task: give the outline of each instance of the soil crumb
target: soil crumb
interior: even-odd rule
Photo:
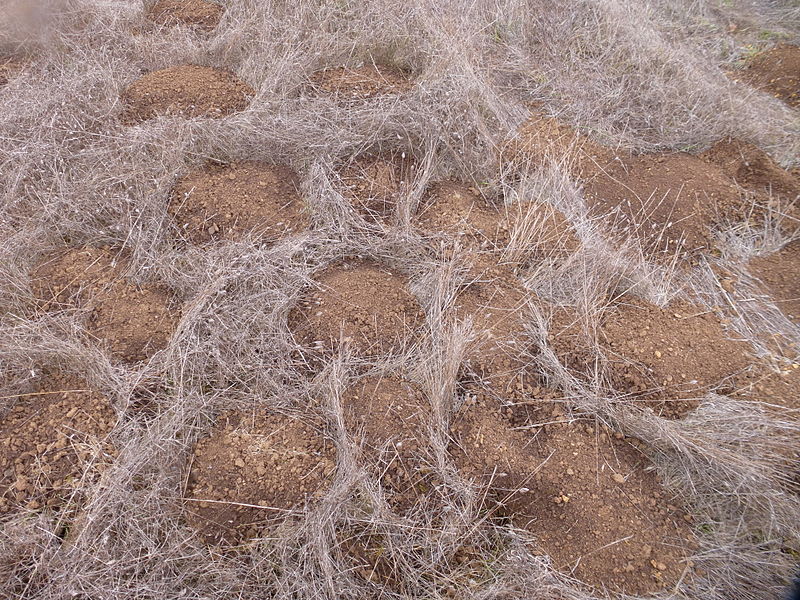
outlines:
[[[276,240],[308,228],[310,220],[303,201],[299,193],[299,179],[296,173],[288,167],[255,162],[241,162],[224,165],[212,164],[193,171],[180,179],[173,190],[169,208],[178,225],[193,243],[205,243],[220,239],[237,239],[250,233],[268,240]]]
[[[694,545],[688,518],[666,492],[652,472],[647,470],[650,462],[619,433],[578,423],[554,423],[538,428],[535,436],[511,428],[507,420],[496,410],[477,404],[461,408],[452,429],[455,441],[450,451],[462,474],[488,490],[494,511],[510,519],[515,526],[527,529],[536,537],[538,549],[552,558],[555,567],[594,587],[634,595],[649,595],[668,588],[679,580],[687,567],[685,560]]]
[[[348,389],[341,399],[346,427],[354,439],[361,442],[363,463],[371,473],[379,478],[384,489],[388,491],[387,500],[398,511],[405,512],[417,504],[428,490],[423,459],[427,445],[427,427],[431,420],[431,408],[422,390],[416,385],[395,377],[367,377]]]
[[[414,179],[416,165],[414,159],[402,152],[390,154],[360,157],[354,160],[342,169],[340,176],[340,192],[368,222],[381,222],[389,220],[395,215],[397,206],[407,194]]]
[[[299,342],[315,353],[329,353],[346,343],[357,356],[385,354],[399,349],[407,342],[412,341],[415,332],[424,323],[424,314],[418,302],[408,289],[406,277],[373,261],[350,261],[328,268],[316,278],[317,286],[305,295],[289,315],[289,325]]]
[[[210,544],[239,544],[258,536],[269,523],[279,521],[319,499],[330,485],[335,468],[335,449],[332,443],[313,427],[295,418],[261,411],[253,414],[229,413],[221,416],[209,436],[197,442],[193,453],[187,493],[186,520]]]
[[[412,88],[413,84],[407,73],[396,68],[374,64],[368,64],[357,68],[341,67],[324,69],[313,74],[310,79],[315,90],[344,99],[367,99],[383,95],[398,94],[408,91]]]
[[[85,324],[88,334],[106,347],[112,356],[125,362],[134,362],[145,360],[157,351],[166,347],[177,325],[179,315],[170,309],[172,295],[165,287],[157,285],[137,285],[124,276],[127,265],[126,259],[106,248],[85,247],[58,252],[42,260],[33,270],[31,277],[31,288],[42,310],[86,309],[89,313]]]
[[[123,122],[132,125],[160,115],[174,113],[188,118],[197,117],[220,118],[245,109],[255,93],[252,88],[228,71],[197,65],[180,65],[152,72],[135,81],[123,91],[121,98],[125,107],[121,116]]]
[[[76,499],[74,493],[92,484],[114,450],[106,440],[116,423],[116,415],[105,397],[92,389],[83,381],[74,377],[58,374],[44,375],[39,381],[35,393],[18,397],[16,402],[3,416],[0,426],[0,514],[20,508],[36,510],[46,507],[57,508]]]
[[[147,12],[147,18],[158,24],[166,26],[176,26],[181,25],[207,31],[213,30],[218,24],[224,11],[224,7],[219,4],[205,0],[158,0]]]
[[[603,173],[586,182],[585,197],[591,214],[605,219],[615,236],[622,238],[635,236],[648,256],[670,260],[675,256],[686,258],[713,245],[712,227],[721,214],[734,214],[741,206],[740,193],[736,186],[715,166],[687,153],[638,155],[609,165]]]
[[[800,107],[800,46],[781,44],[773,48],[758,54],[750,61],[746,69],[738,78],[755,87],[769,93],[792,107]]]
[[[762,281],[765,291],[782,311],[785,316],[796,323],[800,323],[800,268],[800,241],[796,240],[786,245],[779,251],[769,255],[753,258],[748,266],[751,273]]]
[[[703,308],[681,301],[674,301],[664,308],[636,299],[629,299],[605,318],[601,332],[601,338],[609,364],[609,371],[613,386],[628,394],[632,400],[645,402],[661,415],[668,418],[680,418],[696,407],[705,392],[713,389],[721,393],[732,392],[733,378],[753,364],[750,346],[746,342],[730,339],[717,316]]]

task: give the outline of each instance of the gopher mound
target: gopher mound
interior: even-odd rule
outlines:
[[[152,72],[135,81],[123,91],[121,98],[125,107],[121,116],[124,123],[135,124],[160,115],[175,113],[188,118],[197,117],[220,118],[245,109],[256,92],[252,88],[228,71],[197,65],[181,65]]]
[[[608,166],[604,173],[586,182],[585,197],[591,214],[606,219],[615,235],[622,237],[635,236],[649,255],[669,259],[675,256],[685,257],[712,246],[712,226],[719,215],[734,214],[741,205],[739,190],[718,168],[686,153],[635,156]]]
[[[194,243],[204,243],[223,238],[236,239],[251,233],[269,240],[275,240],[308,228],[309,220],[304,203],[299,194],[299,180],[297,174],[288,167],[254,162],[242,162],[225,165],[210,165],[189,173],[178,181],[172,193],[169,208],[178,225]]]
[[[106,397],[88,387],[83,380],[54,373],[41,379],[34,394],[20,396],[11,409],[3,415],[0,431],[0,515],[22,507],[33,510],[47,507],[56,508],[75,501],[75,492],[88,486],[99,476],[100,468],[113,449],[105,440],[118,420]]]
[[[34,269],[31,275],[31,287],[42,310],[69,309],[87,309],[86,331],[107,347],[112,356],[126,362],[134,362],[146,359],[155,352],[166,347],[176,327],[179,316],[169,309],[172,296],[164,287],[156,285],[136,285],[124,276],[127,260],[104,248],[80,248],[60,252],[43,260]]]
[[[377,156],[368,156],[355,159],[340,172],[340,192],[366,220],[373,222],[385,221],[394,215],[396,206],[406,196],[413,181],[416,165],[413,159],[402,152]]]
[[[607,316],[602,326],[601,337],[607,356],[612,384],[635,399],[641,399],[667,418],[680,418],[697,406],[699,397],[712,388],[725,393],[731,385],[732,378],[749,367],[754,362],[747,342],[733,340],[728,337],[718,317],[705,309],[682,301],[675,301],[663,308],[633,298]]]
[[[762,282],[765,290],[786,316],[796,323],[800,323],[800,272],[800,241],[794,241],[784,246],[780,251],[767,255],[754,258],[749,263],[749,271]]]
[[[341,400],[344,413],[345,425],[353,438],[361,442],[362,461],[372,473],[378,476],[384,488],[390,492],[387,499],[390,504],[402,512],[412,508],[428,490],[423,461],[424,452],[427,445],[427,428],[431,418],[431,408],[423,392],[418,386],[395,377],[369,377],[358,382],[345,392]]]
[[[213,30],[218,24],[224,11],[224,7],[219,4],[205,0],[159,0],[150,7],[146,14],[147,18],[160,25],[171,27],[181,25],[207,31]]]
[[[416,330],[423,324],[424,314],[418,302],[408,289],[406,277],[377,263],[369,261],[343,262],[327,269],[316,278],[317,287],[308,292],[290,314],[289,325],[298,341],[313,352],[324,353],[334,351],[344,343],[358,356],[383,354],[397,350],[412,339]]]
[[[721,140],[699,156],[705,160],[718,166],[725,175],[747,190],[756,193],[766,193],[790,201],[795,201],[800,193],[800,178],[783,169],[768,155],[755,145],[736,139]]]
[[[738,77],[743,81],[776,97],[792,107],[800,107],[800,47],[787,44],[782,44],[757,55],[748,63],[746,70]]]
[[[384,95],[399,94],[409,90],[414,86],[408,74],[402,70],[392,67],[374,64],[368,64],[357,68],[341,67],[324,69],[315,73],[311,77],[312,86],[315,90],[344,99],[367,99]]]
[[[186,507],[187,522],[209,543],[238,544],[258,536],[265,525],[282,519],[320,498],[329,486],[335,469],[335,450],[333,444],[311,426],[295,418],[267,412],[257,412],[253,414],[230,413],[219,418],[210,435],[197,443],[192,456]]]
[[[597,588],[635,595],[649,595],[668,588],[679,581],[688,567],[685,560],[693,543],[688,517],[674,504],[649,468],[649,463],[638,450],[617,433],[578,424],[553,424],[540,428],[535,437],[512,429],[501,414],[481,405],[462,408],[453,426],[454,443],[450,451],[462,474],[487,490],[495,510],[534,535],[538,549],[551,557],[556,568]]]

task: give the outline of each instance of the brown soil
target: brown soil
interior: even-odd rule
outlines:
[[[769,93],[793,107],[800,107],[800,47],[786,44],[781,44],[754,57],[739,78],[749,84]]]
[[[402,275],[373,261],[350,261],[328,268],[316,278],[317,287],[307,293],[289,315],[289,324],[298,341],[313,352],[322,353],[334,351],[342,344],[346,344],[359,356],[382,354],[396,350],[411,339],[424,320],[424,314],[416,299],[407,288],[407,279]]]
[[[59,507],[76,500],[74,492],[92,481],[99,475],[99,468],[113,450],[105,440],[118,421],[106,397],[90,389],[82,380],[61,375],[49,375],[40,380],[35,394],[22,395],[10,410],[4,414],[0,426],[0,514],[22,507],[35,510],[45,507]]]
[[[287,167],[254,162],[240,162],[226,165],[212,164],[189,173],[178,181],[172,193],[169,210],[176,220],[178,225],[194,243],[204,243],[219,239],[237,239],[251,232],[268,239],[277,239],[308,228],[309,220],[304,203],[299,194],[299,181],[296,173]]]
[[[621,237],[635,236],[649,255],[669,259],[675,255],[686,257],[695,252],[712,246],[712,226],[720,215],[741,213],[740,191],[717,167],[687,153],[635,155],[608,165],[604,173],[585,183],[585,197],[591,214],[605,218],[615,234]]]
[[[800,179],[797,175],[783,169],[764,152],[754,145],[740,140],[732,139],[726,139],[718,142],[708,150],[699,156],[705,160],[718,166],[725,175],[747,190],[757,193],[767,193],[791,201],[796,200],[800,194]]]
[[[253,89],[228,71],[196,65],[181,65],[152,72],[135,81],[124,90],[121,96],[124,107],[121,117],[125,124],[135,124],[163,114],[176,113],[186,117],[204,117],[219,118],[245,109],[255,93]]]
[[[335,469],[335,450],[333,444],[311,426],[297,419],[262,411],[253,414],[231,413],[220,417],[210,435],[198,442],[193,453],[187,494],[186,513],[187,522],[209,543],[237,544],[256,537],[269,522],[280,520],[320,498],[329,486]]]
[[[779,251],[769,255],[752,259],[749,264],[749,269],[752,274],[763,282],[765,291],[781,309],[785,315],[796,323],[800,323],[800,270],[800,241],[795,241],[786,245]]]
[[[207,31],[213,30],[218,24],[224,11],[224,7],[216,3],[203,0],[160,0],[151,6],[146,15],[148,19],[160,25],[169,26],[183,25]]]
[[[793,410],[800,411],[800,365],[796,363],[777,371],[762,369],[758,376],[752,378],[739,390],[740,394],[751,399]],[[800,454],[800,445],[796,450]]]
[[[431,408],[424,394],[418,386],[393,377],[370,377],[358,382],[345,393],[341,399],[346,427],[352,436],[362,443],[361,459],[371,472],[379,478],[385,490],[389,492],[387,499],[390,504],[402,512],[414,506],[428,490],[423,459],[424,451],[428,444],[427,426],[431,419]]]
[[[315,90],[345,99],[366,99],[382,95],[399,94],[408,91],[414,86],[407,73],[392,67],[371,64],[356,68],[343,67],[324,69],[313,74],[310,79]]]
[[[651,594],[675,584],[683,574],[692,536],[687,517],[675,506],[652,472],[645,457],[619,434],[578,424],[553,424],[539,428],[535,437],[514,429],[500,413],[485,405],[476,404],[461,409],[452,428],[455,441],[450,450],[462,474],[488,490],[493,509],[536,536],[538,549],[551,557],[556,568],[570,574],[592,586],[635,595]]]
[[[416,165],[413,159],[399,152],[389,155],[362,157],[354,160],[343,169],[340,176],[341,192],[366,219],[372,222],[377,222],[389,219],[394,215],[396,206],[408,192],[413,180]]]
[[[171,295],[164,287],[153,285],[137,286],[123,276],[127,261],[105,248],[80,248],[59,252],[41,261],[31,273],[31,287],[43,310],[86,308],[89,312],[86,324],[87,332],[105,346],[115,358],[128,362],[144,360],[167,345],[180,318],[170,310]]]
[[[645,402],[667,418],[680,418],[697,406],[699,399],[708,389],[716,389],[724,393],[731,391],[732,378],[753,364],[749,343],[729,339],[718,317],[702,308],[676,300],[664,309],[642,301],[631,298],[607,316],[602,326],[601,337],[609,363],[609,372],[615,388],[630,394],[631,398]]]

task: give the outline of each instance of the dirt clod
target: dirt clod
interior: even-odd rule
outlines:
[[[188,118],[197,117],[220,118],[245,109],[255,94],[253,89],[230,72],[210,67],[186,64],[152,72],[135,81],[124,90],[121,96],[124,107],[121,117],[125,124],[135,124],[160,115],[174,113]]]
[[[313,74],[311,80],[314,88],[324,93],[330,94],[342,99],[366,99],[384,95],[404,93],[414,86],[406,73],[393,67],[374,64],[370,64],[355,68],[341,67],[324,69]]]
[[[268,523],[284,519],[292,513],[317,500],[324,494],[332,479],[335,468],[335,450],[332,443],[313,427],[296,418],[261,411],[253,414],[228,413],[220,417],[209,436],[199,441],[194,450],[187,494],[186,513],[187,522],[209,543],[237,544],[256,537]]]
[[[150,7],[146,15],[148,19],[160,25],[169,26],[183,25],[206,31],[211,31],[217,26],[225,9],[219,4],[205,0],[159,0]]]
[[[755,56],[749,63],[746,69],[738,78],[753,86],[773,95],[790,106],[795,107],[800,106],[800,46],[781,44]]]
[[[0,428],[0,514],[22,507],[37,509],[45,506],[55,508],[61,506],[78,490],[92,483],[98,476],[102,465],[114,450],[105,439],[117,423],[116,416],[107,399],[78,378],[58,374],[41,376],[34,394],[19,397],[8,412],[4,414]]]
[[[214,164],[192,171],[178,181],[172,193],[169,210],[189,239],[197,244],[219,239],[236,239],[250,233],[268,240],[278,239],[309,228],[309,219],[303,201],[299,194],[299,181],[296,173],[287,167],[254,162],[241,162],[224,165]]]
[[[764,291],[769,294],[785,315],[796,323],[800,323],[800,272],[800,241],[793,241],[786,245],[779,251],[769,255],[757,257],[750,261],[749,266],[750,272],[763,282]]]
[[[289,324],[298,340],[312,352],[328,353],[346,343],[356,354],[361,356],[383,354],[398,349],[411,340],[425,318],[417,299],[407,289],[407,278],[393,270],[371,261],[353,261],[341,263],[327,269],[316,278],[317,287],[306,294],[289,315]]]

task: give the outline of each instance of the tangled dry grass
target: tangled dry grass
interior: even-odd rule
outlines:
[[[754,143],[786,167],[796,167],[800,149],[798,112],[728,77],[752,47],[800,37],[800,11],[794,2],[686,0],[578,0],[487,0],[439,2],[229,0],[219,26],[211,33],[151,24],[143,16],[147,3],[95,0],[34,4],[20,0],[2,6],[10,18],[0,20],[0,50],[24,65],[0,92],[0,360],[0,407],[10,408],[50,369],[79,376],[109,399],[119,420],[108,438],[115,451],[95,450],[103,476],[78,481],[72,499],[56,512],[26,508],[3,516],[0,525],[0,597],[9,598],[477,598],[589,598],[605,594],[555,570],[547,557],[531,551],[530,535],[482,511],[482,495],[457,473],[448,455],[449,424],[462,401],[461,366],[475,338],[471,323],[446,316],[469,271],[460,253],[437,255],[438,240],[420,235],[411,220],[430,183],[451,178],[470,183],[518,215],[533,198],[561,210],[577,233],[582,246],[565,259],[537,243],[541,221],[523,218],[502,255],[518,264],[525,287],[554,306],[570,308],[584,331],[592,332],[612,302],[628,291],[658,304],[687,295],[728,315],[731,331],[752,343],[761,360],[782,369],[794,359],[776,350],[770,336],[780,331],[785,344],[800,344],[800,329],[749,281],[742,264],[787,242],[781,213],[761,224],[718,231],[719,252],[703,256],[688,274],[671,264],[649,262],[634,245],[611,244],[588,212],[566,162],[552,159],[544,165],[501,160],[534,104],[610,147],[635,151],[702,150],[728,135]],[[685,420],[668,420],[623,400],[602,377],[577,378],[547,341],[553,314],[535,306],[526,333],[538,351],[527,357],[559,397],[567,418],[610,426],[640,440],[669,493],[684,500],[701,544],[691,559],[699,570],[661,595],[679,598],[775,598],[788,580],[800,551],[798,477],[785,452],[800,440],[797,410],[710,393]],[[336,477],[321,502],[233,553],[206,546],[186,524],[182,512],[193,445],[225,410],[312,411],[326,422],[337,447]],[[116,362],[82,331],[83,307],[38,314],[29,276],[40,259],[66,246],[112,246],[130,258],[125,275],[138,284],[169,286],[181,319],[167,346],[142,363]],[[426,316],[423,335],[394,355],[374,358],[335,352],[310,376],[307,355],[287,328],[287,315],[320,270],[352,255],[379,260],[405,275]],[[309,230],[269,245],[251,236],[202,247],[187,244],[166,208],[176,178],[209,161],[246,161],[286,164],[297,171],[313,225]],[[375,482],[357,463],[339,401],[349,382],[361,373],[400,372],[423,388],[433,407],[426,464],[436,474],[438,506],[399,517],[391,511]],[[120,121],[122,90],[144,73],[185,63],[231,70],[256,92],[247,108],[221,119],[159,117],[131,127]],[[365,221],[341,193],[340,171],[354,157],[377,152],[413,155],[416,167],[391,224]],[[307,92],[313,74],[326,67],[360,66],[374,61],[413,74],[409,91],[358,102]],[[362,576],[347,548],[365,538],[381,548],[381,581]],[[738,274],[743,286],[735,299],[720,284],[720,269]]]

